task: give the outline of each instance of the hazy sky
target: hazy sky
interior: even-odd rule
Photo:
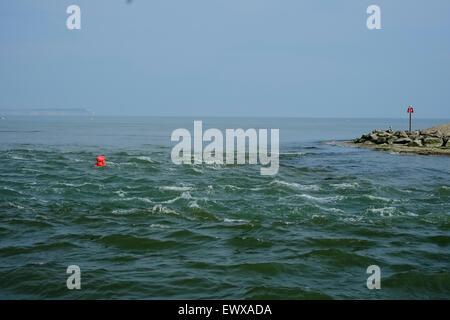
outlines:
[[[416,118],[450,118],[450,1],[446,0],[235,0],[135,0],[129,5],[126,0],[1,0],[0,8],[0,108],[92,108],[97,114],[229,116],[358,117],[405,117],[408,104],[416,105]],[[71,3],[81,7],[81,30],[67,30],[66,25],[66,9]],[[373,4],[380,5],[382,30],[367,30],[367,7]]]

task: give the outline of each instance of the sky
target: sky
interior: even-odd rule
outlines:
[[[134,0],[129,4],[124,0],[1,0],[0,6],[0,108],[89,108],[99,115],[278,117],[340,117],[405,118],[408,105],[414,105],[416,118],[450,118],[450,1],[446,0]],[[70,30],[66,27],[67,7],[74,4],[81,8],[81,30]],[[366,25],[368,6],[374,4],[381,8],[381,30],[369,30]]]

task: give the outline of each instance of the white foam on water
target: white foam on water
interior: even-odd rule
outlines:
[[[119,163],[108,160],[106,160],[107,168],[108,166],[113,167],[130,166],[135,166],[138,164],[131,162],[125,162]]]
[[[320,206],[316,206],[320,209],[328,212],[337,213],[344,213],[344,211],[338,208],[331,207],[331,208],[324,207]]]
[[[402,215],[411,216],[411,217],[415,217],[419,216],[418,214],[411,212],[407,211],[409,212],[402,212]]]
[[[268,188],[266,187],[255,187],[248,189],[252,191],[258,191],[265,190]],[[240,188],[243,189],[245,188]]]
[[[118,191],[113,192],[119,196],[119,197],[123,198],[126,194],[126,192],[122,190],[118,190]]]
[[[223,221],[227,223],[248,223],[248,221],[246,220],[238,219],[234,219],[224,218],[224,220]]]
[[[394,207],[385,207],[381,208],[375,208],[367,209],[367,211],[371,213],[378,214],[383,217],[407,216],[411,217],[415,217],[420,216],[417,214],[409,211],[405,212],[401,211]]]
[[[205,161],[206,168],[214,170],[220,170],[225,168],[226,166],[226,164],[221,164],[213,163],[212,161],[210,162]]]
[[[313,214],[311,217],[311,219],[323,219],[325,218],[326,220],[327,216],[325,215]]]
[[[12,202],[7,203],[10,205],[8,206],[19,209],[24,209],[24,207],[20,205],[16,204]]]
[[[23,193],[17,190],[14,190],[14,189],[3,186],[2,189],[5,190],[12,191],[20,194],[24,194]]]
[[[152,163],[154,162],[150,157],[146,156],[140,156],[136,157],[136,159],[147,162]]]
[[[197,209],[201,209],[201,208],[196,201],[191,201],[190,203],[189,201],[188,207],[191,208]]]
[[[386,216],[390,217],[393,216],[393,215],[396,210],[396,208],[394,207],[385,207],[381,208],[370,208],[366,210],[371,213],[378,214],[381,216],[386,217]]]
[[[152,208],[152,212],[155,213],[172,214],[178,215],[180,214],[171,209],[161,205],[162,204],[157,204]]]
[[[353,216],[351,217],[339,218],[338,220],[346,222],[354,223],[356,222],[360,222],[364,219],[363,216]]]
[[[279,221],[279,223],[281,223],[285,225],[294,225],[295,223],[296,222],[288,221]]]
[[[130,208],[132,209],[116,209],[112,210],[112,213],[115,214],[119,215],[130,214],[134,213],[138,211],[138,209],[134,208]]]
[[[102,186],[102,185],[90,183],[87,182],[79,184],[67,183],[61,182],[57,184],[63,185],[69,187],[82,187],[88,185],[92,185],[97,186],[101,188]]]
[[[368,195],[366,195],[364,196],[372,200],[377,200],[387,202],[401,202],[401,200],[396,199],[392,199],[383,197]]]
[[[142,197],[129,197],[127,198],[123,198],[119,200],[124,201],[140,201],[148,203],[154,203],[151,199]]]
[[[203,171],[202,170],[197,168],[194,166],[192,168],[195,172],[199,173],[203,173]]]
[[[185,191],[187,192],[183,192],[180,196],[176,197],[173,199],[168,200],[166,201],[161,202],[164,203],[168,204],[173,203],[178,200],[183,199],[192,199],[192,197],[189,192]]]
[[[324,197],[316,197],[306,194],[300,194],[294,196],[299,197],[306,199],[318,202],[325,203],[342,200],[346,198],[347,197],[342,196]]]
[[[335,184],[331,184],[332,187],[339,189],[354,189],[359,187],[359,184],[355,182],[353,183],[345,183]]]
[[[321,189],[318,185],[303,185],[298,183],[292,182],[288,182],[280,180],[275,180],[269,183],[271,185],[276,185],[289,187],[289,188],[297,190],[310,190],[317,191]]]
[[[63,186],[70,187],[80,187],[85,184],[87,183],[79,184],[69,183],[61,182],[57,184],[62,184]]]
[[[41,172],[39,170],[28,168],[24,168],[21,170],[25,171],[30,172]]]
[[[177,191],[189,191],[193,189],[192,187],[186,186],[163,186],[158,188],[162,190]]]
[[[229,184],[225,185],[224,184],[224,188],[228,188],[232,190],[241,190],[244,188],[232,185],[227,185]]]

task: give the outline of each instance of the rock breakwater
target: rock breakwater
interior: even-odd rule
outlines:
[[[358,146],[404,153],[429,154],[446,155],[450,155],[450,124],[443,125],[424,130],[407,131],[379,130],[374,130],[370,133],[364,134],[359,138],[356,139],[352,142]]]

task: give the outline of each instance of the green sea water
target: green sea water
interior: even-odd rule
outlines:
[[[194,118],[152,118],[112,117],[96,118],[19,117],[0,120],[0,298],[9,299],[358,299],[450,299],[450,157],[405,155],[341,146],[336,141],[354,138],[375,128],[405,128],[408,122],[403,119],[202,119],[206,128],[280,128],[280,169],[276,176],[261,176],[258,165],[175,165],[171,161],[170,133],[177,128],[192,129]],[[78,265],[81,270],[81,290],[69,290],[66,286],[68,265]],[[381,270],[381,290],[368,290],[366,268],[377,264]],[[414,123],[419,129],[449,121],[424,120]],[[98,153],[106,156],[107,167],[92,167]]]

